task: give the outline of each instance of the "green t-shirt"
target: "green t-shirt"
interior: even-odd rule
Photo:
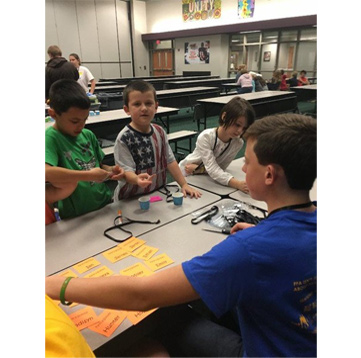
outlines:
[[[93,132],[84,128],[82,132],[76,137],[67,136],[52,127],[48,127],[45,133],[45,162],[50,165],[75,170],[89,170],[96,167],[100,167],[100,164],[104,157],[104,154],[100,147],[97,139]],[[112,197],[112,193],[109,187],[104,183],[97,183],[93,182],[79,181],[77,187],[73,193],[67,198],[58,202],[59,213],[61,218],[65,218],[74,217],[100,208],[111,202]]]

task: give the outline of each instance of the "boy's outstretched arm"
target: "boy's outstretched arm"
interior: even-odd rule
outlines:
[[[179,184],[184,195],[185,197],[187,194],[191,197],[199,198],[202,194],[197,190],[189,186],[186,181],[181,171],[177,162],[178,161],[174,161],[170,163],[169,163],[167,167],[167,168],[172,176],[178,184]]]
[[[70,280],[65,292],[65,300],[69,302],[75,302],[98,307],[113,309],[145,311],[155,308],[185,303],[200,298],[187,279],[180,264],[147,277],[135,277],[119,276],[96,278],[74,278]],[[54,299],[59,300],[61,287],[64,281],[64,277],[60,276],[51,276],[46,278],[46,294]],[[98,292],[102,292],[101,296]]]

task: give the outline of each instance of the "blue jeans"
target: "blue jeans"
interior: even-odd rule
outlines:
[[[240,94],[247,93],[251,93],[253,89],[253,87],[240,87],[242,88],[237,88],[237,92]]]
[[[167,349],[171,356],[182,357],[243,357],[243,344],[241,335],[234,330],[217,323],[192,309],[186,305],[180,305],[161,309],[161,323],[154,338],[161,342]]]

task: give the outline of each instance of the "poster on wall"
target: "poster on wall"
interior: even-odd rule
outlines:
[[[182,14],[184,22],[195,20],[202,20],[213,19],[211,18],[217,19],[221,17],[221,4],[222,0],[182,0]]]
[[[255,4],[255,0],[238,0],[238,14],[239,18],[252,18],[254,13]]]
[[[210,59],[210,41],[206,40],[207,41],[195,42],[186,42],[185,45],[185,54],[184,56],[185,60],[185,64],[202,64],[209,63]]]

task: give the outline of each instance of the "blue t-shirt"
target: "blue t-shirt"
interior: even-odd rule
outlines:
[[[317,255],[316,242],[317,210],[313,213],[285,210],[274,214],[254,227],[236,233],[214,247],[204,255],[183,263],[183,269],[188,280],[206,304],[218,317],[233,309],[237,311],[239,323],[244,344],[244,356],[253,357],[288,356],[316,356],[316,259]]]

